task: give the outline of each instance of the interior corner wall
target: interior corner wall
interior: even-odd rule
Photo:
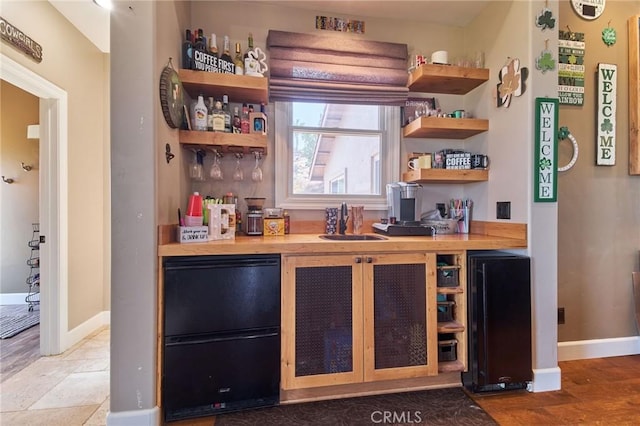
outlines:
[[[0,253],[0,295],[5,296],[12,294],[29,292],[26,280],[31,270],[26,261],[31,257],[31,250],[27,243],[33,236],[32,224],[38,222],[39,206],[39,170],[38,166],[39,156],[39,140],[27,139],[27,126],[39,123],[39,98],[3,80],[0,85],[0,171],[5,178],[15,180],[12,184],[0,182]],[[24,171],[20,163],[33,167],[31,171]]]
[[[560,126],[566,126],[579,144],[579,154],[576,164],[566,172],[559,173],[558,203],[559,207],[558,252],[558,305],[565,308],[565,324],[558,326],[559,342],[574,342],[638,336],[631,273],[638,268],[638,251],[640,247],[640,176],[628,175],[629,154],[628,55],[627,21],[633,15],[640,14],[640,1],[607,0],[603,14],[595,20],[585,20],[577,15],[568,1],[560,1],[559,28],[585,34],[585,86],[584,106],[560,105]],[[617,70],[616,159],[614,166],[596,166],[596,144],[597,82],[595,73],[598,63],[616,64]],[[561,164],[568,164],[572,154],[571,142],[560,141],[559,160]],[[608,26],[614,27],[618,38],[614,45],[608,47],[602,40],[602,30]]]

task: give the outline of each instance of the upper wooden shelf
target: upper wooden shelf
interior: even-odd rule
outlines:
[[[461,183],[482,182],[488,180],[488,170],[478,169],[466,169],[462,170],[454,169],[425,169],[413,170],[402,174],[402,181],[406,182],[425,183]]]
[[[267,154],[267,136],[259,134],[239,134],[203,131],[193,131],[179,130],[179,140],[182,145],[196,145],[202,147],[218,147],[223,152],[237,152],[242,151],[245,155],[253,151],[260,150],[263,154]]]
[[[469,92],[485,82],[489,80],[489,69],[483,68],[470,68],[446,65],[424,64],[411,72],[409,76],[408,87],[411,92],[418,92],[448,94],[463,95]]]
[[[489,121],[485,119],[453,118],[443,117],[424,117],[424,116],[412,121],[403,128],[403,136],[409,138],[430,138],[453,139],[464,139],[489,130]]]
[[[206,97],[212,96],[217,99],[222,99],[222,96],[226,94],[229,98],[229,102],[239,103],[268,104],[268,79],[264,77],[257,77],[231,74],[217,73],[184,69],[179,69],[178,74],[184,88],[192,98],[196,99],[199,94],[203,94]],[[259,107],[255,109],[259,111]]]

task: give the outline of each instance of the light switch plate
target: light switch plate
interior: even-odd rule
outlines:
[[[496,205],[496,215],[497,219],[510,219],[511,217],[510,208],[511,206],[509,201],[506,201],[502,202],[497,202]]]

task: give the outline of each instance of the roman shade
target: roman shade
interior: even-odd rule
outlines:
[[[407,44],[401,44],[357,39],[341,34],[334,36],[296,33],[270,30],[267,41],[270,68],[269,95],[271,101],[310,101],[336,103],[393,105],[404,105],[408,96],[407,79]]]

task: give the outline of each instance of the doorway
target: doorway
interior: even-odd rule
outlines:
[[[68,346],[66,339],[68,324],[68,312],[67,299],[68,266],[67,161],[67,92],[1,53],[0,54],[0,78],[39,98],[39,119],[40,129],[39,152],[40,157],[39,164],[40,175],[39,212],[40,233],[45,239],[45,243],[40,245],[40,276],[42,284],[40,295],[40,355],[52,355],[62,353]]]

